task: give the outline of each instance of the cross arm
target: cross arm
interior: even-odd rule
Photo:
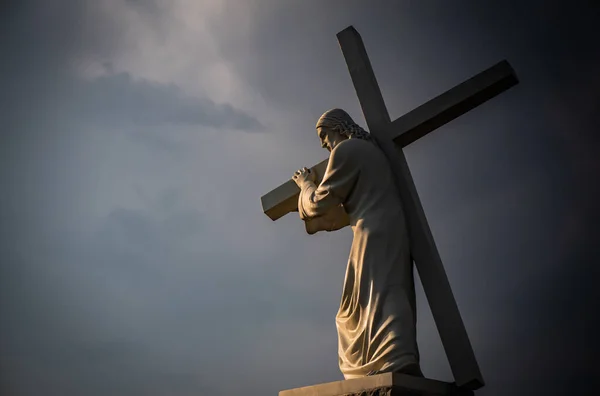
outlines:
[[[504,60],[487,69],[418,107],[397,119],[393,122],[389,131],[391,137],[395,144],[404,147],[489,100],[519,83],[518,79],[513,69],[507,61]]]
[[[298,210],[298,201],[300,190],[294,181],[291,179],[261,197],[261,201],[264,213],[274,221],[288,213]],[[320,183],[327,167],[328,159],[327,159],[310,168],[311,172],[315,173],[317,178],[316,183]]]
[[[502,61],[420,106],[392,122],[389,131],[390,136],[396,145],[404,147],[424,136],[430,132],[456,118],[517,84],[518,80],[510,64],[506,61]],[[276,220],[286,214],[297,210],[298,195],[300,190],[291,179],[261,197],[263,211],[271,220]],[[319,181],[325,172],[328,160],[324,160],[310,169],[316,172]]]

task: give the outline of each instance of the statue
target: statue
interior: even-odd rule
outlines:
[[[346,379],[363,378],[357,381],[341,381],[284,391],[279,395],[324,394],[364,394],[365,389],[404,392],[413,390],[420,394],[469,394],[485,385],[471,344],[402,149],[408,145],[517,84],[518,78],[508,62],[503,60],[393,121],[390,117],[361,37],[354,27],[350,26],[336,34],[364,116],[371,133],[364,131],[342,109],[333,109],[322,115],[317,124],[317,131],[323,147],[330,151],[330,158],[308,169],[299,169],[292,178],[261,197],[263,212],[274,221],[291,212],[298,211],[309,235],[321,231],[333,231],[351,224],[354,235],[339,310],[336,316],[340,368]],[[453,384],[413,376],[422,376],[416,339],[416,307],[413,276],[413,262],[417,269],[454,378]]]
[[[347,266],[340,307],[336,317],[339,363],[340,369],[346,379],[356,378],[390,372],[422,376],[416,339],[416,304],[412,261],[409,249],[408,233],[402,205],[391,168],[386,157],[370,134],[357,125],[343,109],[333,109],[326,112],[319,118],[316,127],[322,146],[330,152],[329,162],[320,184],[315,185],[316,175],[305,167],[294,173],[293,180],[301,190],[298,201],[298,211],[309,235],[321,231],[332,231],[351,225],[353,232],[353,241]]]

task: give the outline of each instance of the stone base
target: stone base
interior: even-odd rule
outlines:
[[[473,391],[460,388],[453,384],[435,380],[410,376],[405,374],[385,373],[377,375],[304,387],[279,392],[279,396],[418,396],[444,396],[448,395],[457,396],[473,396]]]

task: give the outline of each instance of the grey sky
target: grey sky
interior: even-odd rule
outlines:
[[[290,177],[295,170],[326,158],[313,130],[316,119],[326,108],[343,107],[365,124],[334,34],[351,24],[361,33],[393,119],[502,59],[509,59],[522,82],[516,87],[406,148],[406,155],[487,385],[477,395],[579,394],[599,373],[596,358],[598,326],[593,306],[598,300],[598,214],[600,162],[597,158],[600,55],[592,39],[599,12],[589,2],[443,1],[200,1],[18,1],[2,14],[0,78],[0,183],[0,388],[10,395],[191,395],[276,394],[278,390],[342,379],[337,366],[335,319],[351,237],[350,230],[309,237],[293,214],[273,223],[261,212],[259,197]],[[452,377],[424,298],[419,288],[419,341],[425,375],[450,381]]]

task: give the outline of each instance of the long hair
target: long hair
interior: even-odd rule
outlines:
[[[370,134],[357,124],[353,120],[348,113],[343,110],[338,108],[334,108],[325,112],[319,119],[316,125],[316,128],[321,127],[325,127],[330,128],[343,135],[351,139],[360,139],[369,141],[373,140]]]

